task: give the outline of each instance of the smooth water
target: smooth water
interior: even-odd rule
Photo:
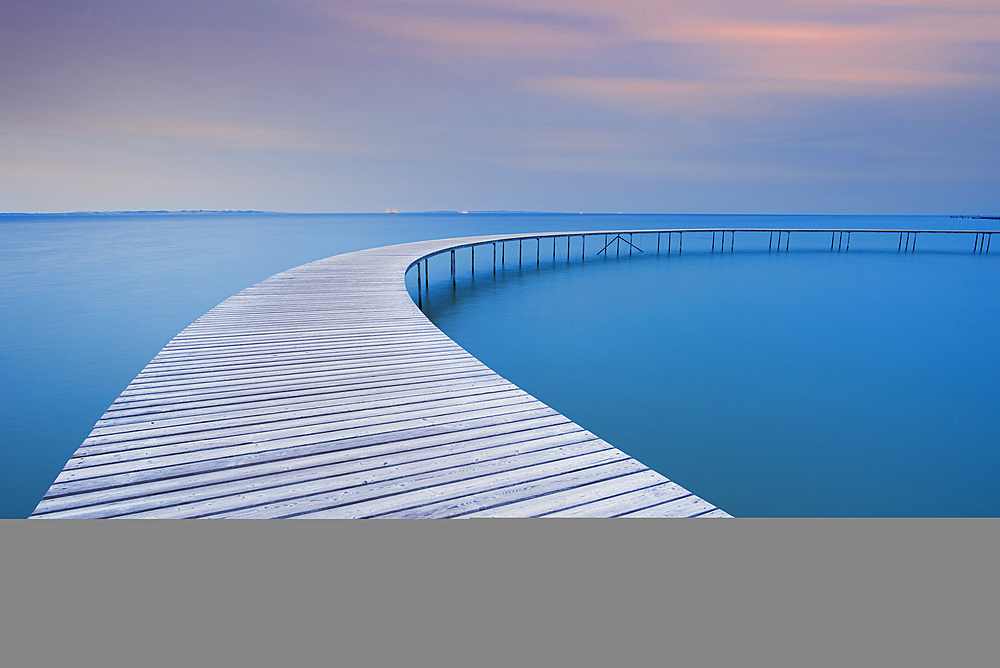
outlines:
[[[1000,403],[1000,262],[989,256],[953,253],[817,252],[658,255],[581,262],[542,262],[536,270],[534,248],[528,264],[465,280],[433,287],[424,309],[438,326],[492,368],[572,419],[687,488],[737,516],[1000,515]]]
[[[806,251],[781,255],[761,251],[711,255],[686,244],[684,255],[566,263],[501,269],[495,282],[488,272],[461,272],[454,293],[438,262],[433,268],[428,314],[462,345],[509,378],[597,434],[734,514],[821,515],[998,515],[996,440],[997,410],[990,400],[997,391],[998,257],[936,252],[832,254]],[[363,248],[422,239],[493,233],[663,227],[984,227],[987,222],[928,217],[579,215],[559,214],[482,214],[314,215],[207,213],[37,216],[0,215],[0,517],[25,517],[109,404],[170,338],[215,304],[256,281],[304,262]]]

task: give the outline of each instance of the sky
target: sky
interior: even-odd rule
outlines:
[[[514,210],[693,213],[1000,214],[1000,3],[995,0],[675,0],[157,0],[0,0],[0,211],[239,209],[304,212]]]

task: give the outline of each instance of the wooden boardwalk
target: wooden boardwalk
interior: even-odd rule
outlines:
[[[335,256],[285,271],[248,288],[218,305],[180,333],[150,362],[108,409],[40,502],[31,517],[60,518],[195,518],[202,517],[431,518],[505,516],[727,516],[724,512],[626,455],[499,376],[447,337],[422,314],[404,288],[404,273],[421,258],[454,247],[518,237],[508,235],[410,243]]]

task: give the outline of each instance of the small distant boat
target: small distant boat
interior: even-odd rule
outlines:
[[[469,211],[461,210],[463,211],[459,211],[459,213],[463,214],[467,214],[468,212]]]
[[[389,214],[394,214],[398,212],[394,209],[386,209],[386,213]]]

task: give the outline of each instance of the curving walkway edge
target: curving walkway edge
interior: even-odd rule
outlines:
[[[57,518],[157,517],[162,518],[226,517],[423,518],[506,516],[611,517],[729,516],[593,435],[498,375],[447,337],[423,315],[404,288],[405,272],[422,258],[450,249],[526,236],[498,235],[401,244],[339,255],[290,269],[249,287],[213,308],[170,341],[115,400],[48,490],[31,517]],[[534,235],[530,238],[567,237],[564,233]]]

